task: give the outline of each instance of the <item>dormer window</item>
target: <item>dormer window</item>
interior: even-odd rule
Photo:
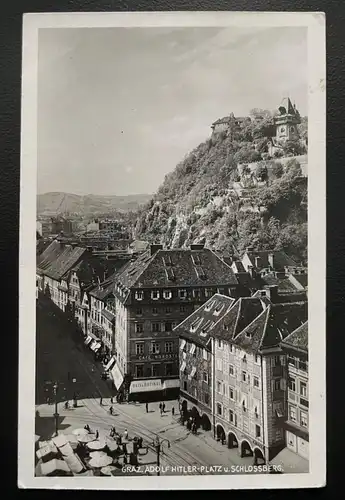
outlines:
[[[180,291],[179,289],[179,295],[180,299],[186,299],[187,297],[187,291],[185,289],[181,289]]]
[[[198,289],[194,289],[193,292],[193,297],[197,299],[201,298],[200,297],[200,290]]]
[[[191,324],[190,329],[191,332],[195,332],[203,320],[202,318],[198,318]]]
[[[224,308],[224,304],[218,304],[215,309],[215,310],[213,314],[217,316],[218,316],[223,309]]]
[[[159,291],[155,290],[154,289],[151,293],[151,299],[154,300],[158,300],[160,296]]]
[[[248,330],[245,334],[246,339],[247,338],[251,338],[252,336],[251,332],[249,331]]]
[[[144,293],[141,291],[136,291],[135,294],[135,299],[139,301],[142,300],[143,300],[144,296]]]
[[[164,300],[165,299],[167,300],[172,298],[172,291],[170,290],[164,290],[163,293]]]
[[[210,301],[212,302],[207,303],[204,309],[206,311],[204,312],[209,312],[211,310],[215,303],[215,301]]]

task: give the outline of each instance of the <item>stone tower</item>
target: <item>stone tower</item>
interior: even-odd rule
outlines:
[[[276,116],[274,120],[276,129],[276,137],[275,135],[276,142],[282,144],[287,141],[294,141],[299,140],[299,135],[297,127],[298,124],[301,123],[300,115],[295,105],[292,105],[290,98],[285,98],[278,109],[280,114]]]

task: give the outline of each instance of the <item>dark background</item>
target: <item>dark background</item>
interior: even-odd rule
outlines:
[[[327,488],[316,490],[277,491],[249,492],[253,495],[263,494],[266,498],[286,494],[300,496],[325,496],[330,493],[341,493],[343,488],[335,489],[337,485],[342,486],[344,443],[344,374],[341,369],[343,364],[345,327],[344,315],[345,303],[344,276],[345,272],[344,175],[345,166],[344,143],[345,94],[343,57],[344,59],[345,3],[340,0],[317,1],[267,0],[247,0],[227,2],[222,0],[196,1],[147,0],[122,2],[106,1],[57,1],[29,0],[23,1],[9,0],[0,3],[0,230],[0,256],[2,295],[1,311],[2,315],[2,413],[5,421],[2,428],[3,460],[1,490],[5,493],[16,490],[17,462],[17,424],[18,342],[18,265],[20,138],[21,51],[22,13],[29,12],[119,11],[220,10],[295,11],[322,11],[326,13],[327,45],[327,275],[327,452],[328,473]],[[31,495],[35,498],[47,495],[45,491],[17,491],[16,495]],[[49,495],[64,495],[69,493],[49,490]],[[248,492],[229,492],[230,495],[247,495]],[[72,496],[84,494],[75,491]],[[312,173],[312,164],[308,170]],[[320,288],[324,285],[320,280]]]

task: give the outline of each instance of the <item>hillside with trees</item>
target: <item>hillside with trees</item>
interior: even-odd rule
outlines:
[[[210,248],[232,254],[241,254],[249,245],[255,249],[283,249],[290,255],[300,261],[307,261],[307,179],[302,174],[301,165],[292,157],[307,153],[302,142],[288,143],[281,154],[270,158],[268,144],[272,136],[273,116],[268,112],[259,120],[254,119],[257,110],[253,110],[251,123],[235,133],[230,134],[223,132],[212,136],[189,153],[165,179],[155,195],[140,211],[136,226],[136,237],[152,242],[161,243],[171,247],[183,247],[195,243],[204,243]],[[300,136],[305,139],[307,135],[307,119],[303,118],[300,127]],[[240,182],[242,186],[250,185],[250,189],[244,189],[245,193],[240,195],[234,189]],[[246,164],[259,161],[254,174]],[[238,164],[245,164],[241,172]],[[280,161],[279,156],[284,156],[285,162]]]

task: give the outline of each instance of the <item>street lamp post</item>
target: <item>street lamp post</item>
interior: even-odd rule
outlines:
[[[156,438],[153,444],[154,444],[156,450],[157,458],[157,476],[161,475],[160,474],[160,469],[159,471],[160,463],[160,454],[162,449],[162,445],[164,442],[165,440],[168,444],[168,448],[170,448],[170,441],[167,439],[160,440],[158,436],[156,436]]]
[[[55,382],[53,388],[55,399],[55,411],[54,415],[55,419],[55,431],[56,437],[58,434],[58,421],[59,417],[58,408],[57,394],[58,392],[58,384],[59,383]]]

